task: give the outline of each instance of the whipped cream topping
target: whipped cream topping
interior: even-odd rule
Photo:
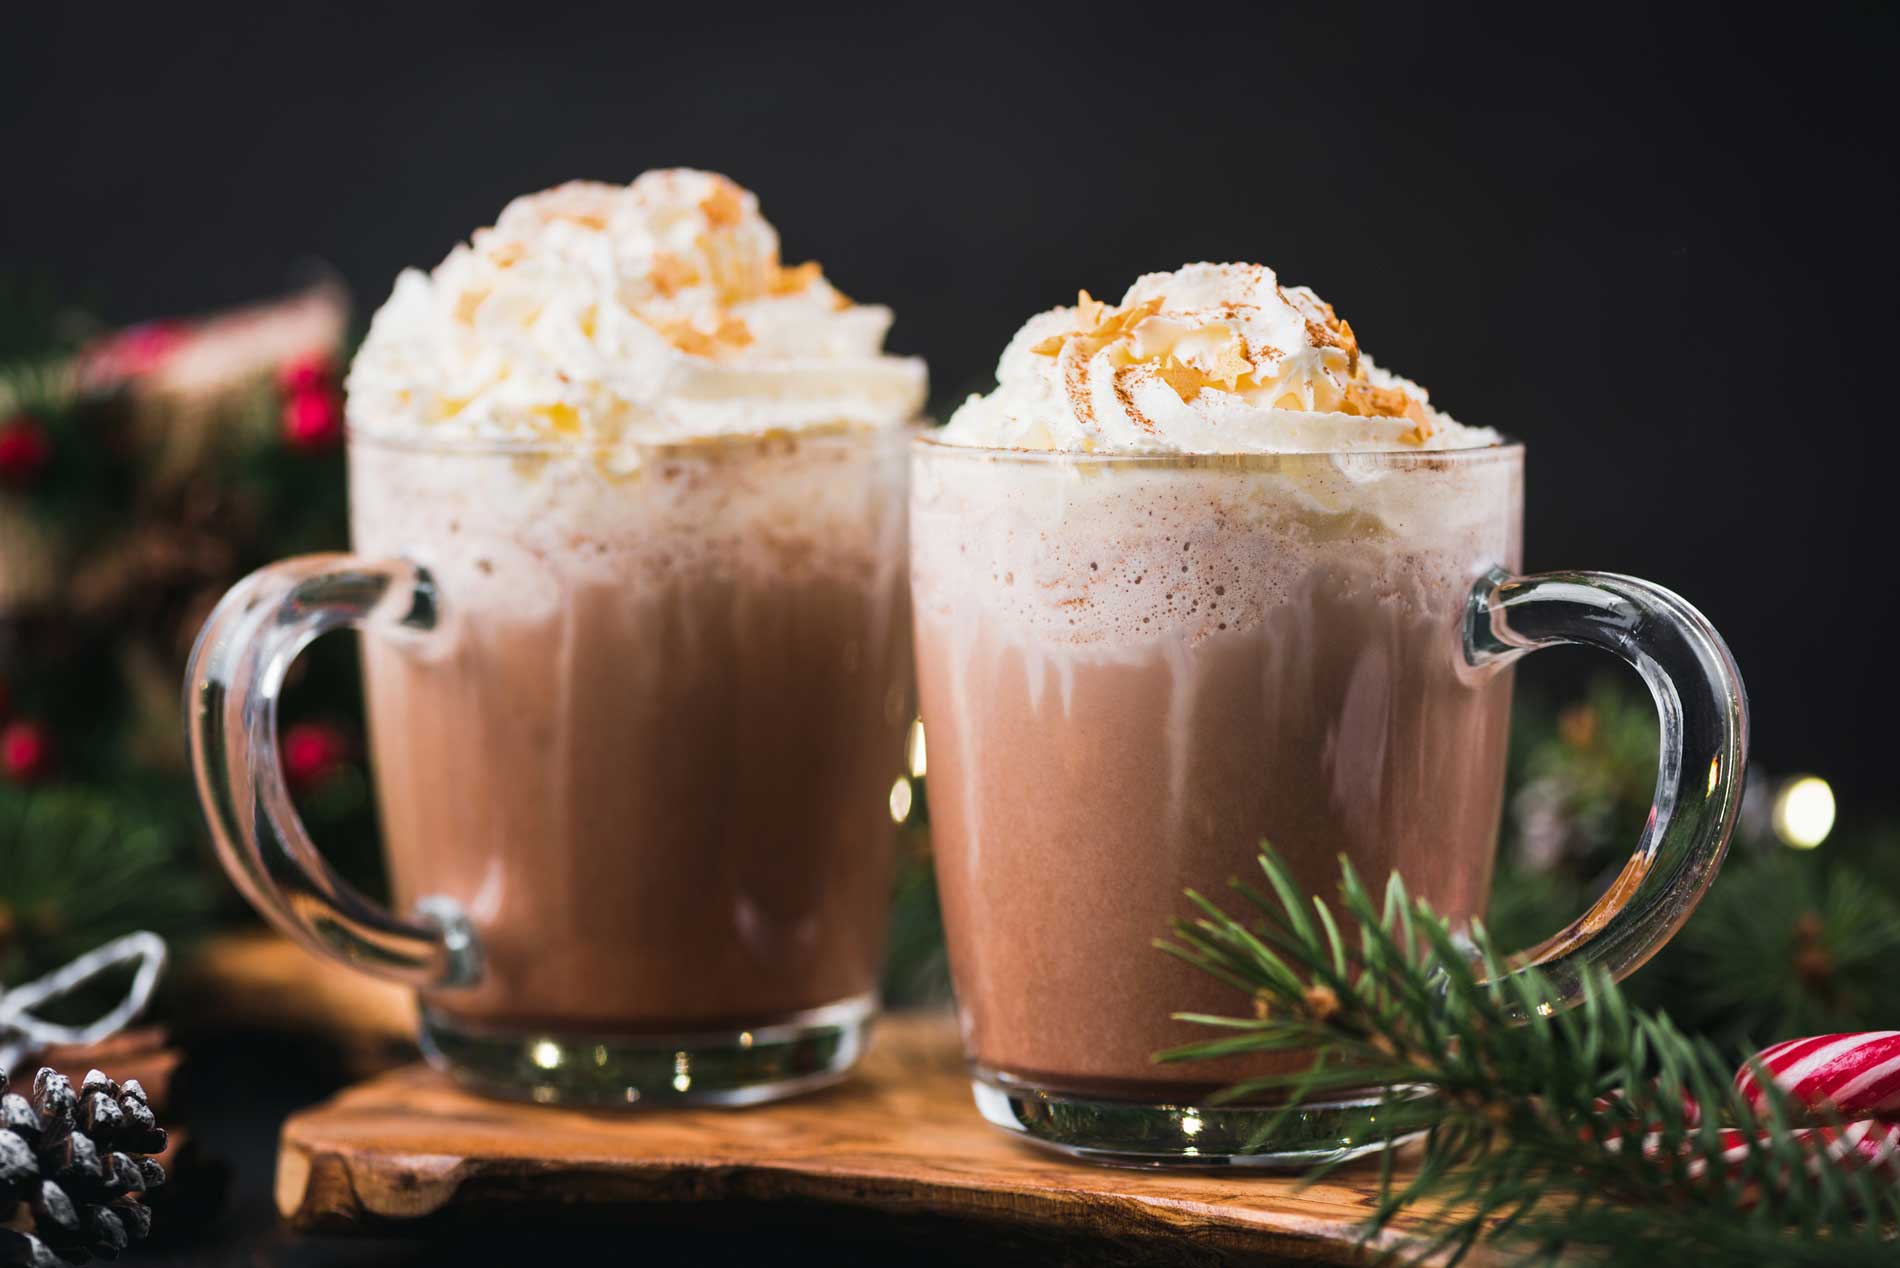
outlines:
[[[961,405],[941,433],[942,440],[974,446],[1088,452],[1273,453],[1465,448],[1500,443],[1496,431],[1464,426],[1431,406],[1424,388],[1380,369],[1360,351],[1353,329],[1310,289],[1280,286],[1273,271],[1260,265],[1198,263],[1140,278],[1113,308],[1082,292],[1075,307],[1057,308],[1031,318],[1010,342],[998,364],[998,388]]]
[[[827,282],[818,264],[783,265],[777,232],[761,217],[755,195],[717,174],[675,168],[647,172],[626,187],[577,181],[517,199],[430,272],[405,271],[374,321],[348,375],[351,424],[362,432],[411,438],[560,442],[624,449],[635,463],[638,445],[843,425],[886,426],[915,418],[926,392],[924,363],[882,353],[892,314],[886,307],[855,304]]]

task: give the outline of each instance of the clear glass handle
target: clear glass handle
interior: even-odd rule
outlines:
[[[271,564],[239,582],[220,602],[198,637],[187,671],[185,707],[196,787],[220,857],[237,887],[265,916],[301,944],[377,976],[431,990],[472,984],[480,974],[479,947],[467,918],[449,899],[424,899],[413,920],[400,920],[346,883],[322,858],[294,811],[281,761],[277,735],[278,700],[288,669],[301,650],[320,635],[345,626],[382,638],[426,638],[437,623],[437,595],[427,572],[405,561],[367,561],[344,555],[313,555]]]
[[[1743,684],[1729,649],[1706,619],[1680,597],[1645,581],[1607,573],[1557,572],[1517,577],[1496,570],[1477,584],[1468,602],[1464,656],[1473,667],[1503,665],[1533,649],[1568,643],[1600,647],[1632,664],[1650,689],[1660,717],[1661,747],[1658,777],[1652,808],[1630,861],[1604,895],[1579,920],[1513,961],[1538,966],[1559,993],[1538,1011],[1567,1008],[1579,1002],[1585,966],[1600,966],[1619,979],[1640,967],[1675,934],[1699,902],[1718,870],[1740,811],[1749,713]]]

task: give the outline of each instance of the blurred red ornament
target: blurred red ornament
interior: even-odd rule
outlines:
[[[327,392],[334,380],[335,365],[328,356],[319,354],[304,357],[285,363],[279,371],[279,387],[288,398],[322,392]]]
[[[351,746],[348,738],[342,730],[328,723],[310,722],[292,725],[284,733],[282,745],[283,761],[287,779],[294,790],[304,790],[320,784],[340,770],[349,759]]]
[[[41,778],[50,770],[53,754],[51,737],[46,728],[36,720],[20,719],[0,728],[0,775],[15,783],[31,783]]]
[[[286,444],[297,452],[312,453],[334,447],[342,438],[342,412],[337,398],[326,389],[297,393],[286,400],[282,417],[283,436]]]
[[[40,423],[29,415],[18,414],[0,424],[0,482],[15,487],[31,485],[53,456],[51,439]]]

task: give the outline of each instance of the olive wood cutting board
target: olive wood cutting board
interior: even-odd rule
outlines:
[[[791,1204],[834,1211],[840,1227],[856,1214],[1048,1238],[1098,1259],[1352,1263],[1370,1259],[1358,1246],[1354,1229],[1372,1207],[1378,1167],[1358,1163],[1307,1186],[1295,1175],[1266,1172],[1114,1169],[1076,1163],[1027,1145],[981,1121],[972,1103],[952,1019],[924,1014],[883,1020],[862,1068],[841,1086],[775,1105],[741,1110],[665,1110],[636,1114],[580,1112],[477,1098],[426,1067],[412,1065],[377,1076],[287,1120],[280,1141],[275,1193],[280,1213],[300,1230],[388,1232],[555,1215],[638,1222],[666,1203],[669,1216],[694,1203],[710,1223],[730,1216],[734,1204]]]

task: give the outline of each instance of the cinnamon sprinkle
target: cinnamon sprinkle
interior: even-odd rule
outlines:
[[[1143,432],[1152,435],[1158,432],[1156,424],[1139,410],[1133,400],[1129,380],[1153,376],[1156,372],[1154,367],[1146,365],[1132,365],[1117,369],[1110,380],[1118,401],[1132,422]]]
[[[1065,387],[1071,403],[1071,408],[1078,420],[1088,427],[1095,427],[1096,421],[1092,405],[1088,395],[1086,379],[1086,358],[1081,355],[1071,355],[1065,368]]]

